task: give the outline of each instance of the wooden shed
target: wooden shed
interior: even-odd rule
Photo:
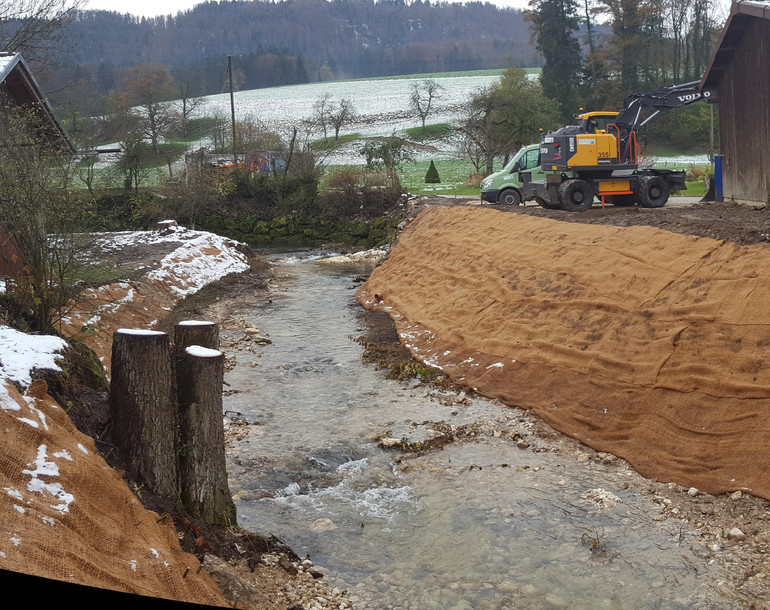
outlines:
[[[41,91],[39,86],[22,56],[17,53],[12,54],[0,53],[0,92],[3,104],[10,104],[18,107],[29,108],[38,118],[38,123],[45,132],[38,135],[43,138],[67,152],[74,153],[75,151],[69,138],[59,122],[56,118],[48,101]]]
[[[725,199],[770,203],[770,3],[749,1],[734,2],[708,69],[701,82],[701,89],[717,90],[718,97],[720,152],[723,156],[723,191]]]

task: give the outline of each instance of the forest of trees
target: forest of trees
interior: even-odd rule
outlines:
[[[543,66],[541,81],[546,97],[558,100],[564,120],[580,105],[595,108],[618,107],[626,94],[699,79],[709,62],[711,46],[722,24],[714,0],[529,0],[528,10],[521,11],[480,2],[453,3],[424,0],[279,0],[205,2],[173,16],[141,18],[115,12],[70,10],[58,25],[55,42],[28,59],[56,105],[78,105],[119,90],[129,71],[138,65],[165,65],[180,90],[189,98],[227,90],[227,56],[232,56],[235,89],[248,89],[327,80],[496,68]],[[80,10],[83,0],[56,0],[59,4]],[[24,38],[10,34],[2,41],[4,46]],[[14,19],[9,19],[3,31],[14,34]]]
[[[559,100],[565,117],[579,104],[592,108],[618,107],[628,93],[653,90],[662,85],[700,80],[709,62],[712,43],[721,29],[722,23],[717,14],[714,0],[531,0],[527,14],[537,46],[544,60],[541,82],[546,96]],[[597,23],[603,24],[608,30],[597,36]]]
[[[396,0],[288,0],[280,2],[209,2],[173,16],[148,19],[104,11],[82,11],[59,32],[60,66],[46,75],[47,88],[54,91],[78,81],[89,82],[92,94],[106,94],[119,83],[125,70],[137,64],[165,64],[177,82],[191,83],[190,96],[219,93],[225,87],[227,56],[232,56],[237,88],[247,89],[325,80],[477,69],[538,66],[541,60],[530,39],[530,31],[521,11],[499,8],[487,3],[454,4]]]

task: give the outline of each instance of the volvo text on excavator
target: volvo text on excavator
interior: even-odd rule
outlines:
[[[715,93],[698,89],[699,80],[689,83],[664,87],[648,93],[627,95],[621,112],[592,112],[576,115],[576,123],[541,136],[541,169],[546,173],[545,180],[530,182],[524,185],[527,194],[545,208],[572,211],[584,211],[591,208],[595,197],[618,206],[630,206],[637,202],[641,207],[655,208],[664,206],[672,190],[685,190],[685,171],[648,168],[640,168],[640,148],[637,138],[637,131],[663,110],[686,105],[700,100],[715,101]]]

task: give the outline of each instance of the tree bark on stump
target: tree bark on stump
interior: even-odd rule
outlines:
[[[174,343],[176,351],[181,351],[190,346],[196,345],[215,350],[219,350],[220,344],[218,325],[212,322],[187,320],[179,323],[175,325],[174,334]]]
[[[225,461],[222,398],[224,370],[224,354],[220,351],[195,345],[188,347],[182,352],[177,348],[177,397],[180,409],[181,435],[180,467],[183,504],[188,511],[210,523],[229,525],[236,525],[236,510],[229,491]]]
[[[160,495],[179,502],[179,476],[177,462],[179,425],[170,346],[168,334],[157,331],[120,329],[114,333],[111,364],[110,410],[113,420],[113,438],[125,456],[129,474]]]

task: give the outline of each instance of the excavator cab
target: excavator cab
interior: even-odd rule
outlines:
[[[575,115],[575,125],[579,127],[579,133],[593,134],[598,133],[607,133],[608,125],[613,124],[618,114],[617,112],[597,111],[599,112],[586,112]]]

